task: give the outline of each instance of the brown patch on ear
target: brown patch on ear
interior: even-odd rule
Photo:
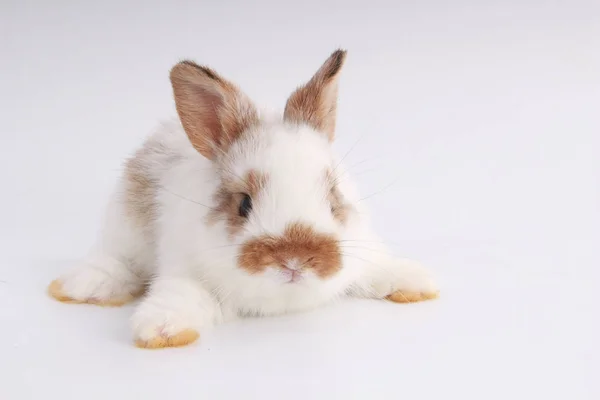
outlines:
[[[284,113],[284,119],[291,122],[298,123],[305,123],[317,130],[325,133],[330,141],[334,140],[335,132],[339,73],[343,65],[346,55],[346,51],[342,50],[337,50],[329,57],[309,82],[299,88],[291,95],[287,101]]]
[[[267,235],[253,239],[244,244],[238,259],[239,266],[252,274],[262,272],[270,265],[281,266],[291,259],[297,259],[303,266],[300,270],[310,270],[323,279],[330,277],[341,269],[341,256],[337,240],[331,235],[318,233],[308,226],[299,223],[289,224],[281,238]]]
[[[214,160],[220,153],[224,153],[239,136],[252,125],[258,123],[258,115],[255,108],[248,98],[234,85],[218,75],[215,71],[186,60],[179,63],[172,68],[170,75],[177,111],[183,126],[192,144],[196,150],[209,159]]]
[[[264,188],[268,181],[267,175],[255,170],[251,170],[246,175],[242,181],[236,178],[228,178],[224,179],[214,196],[214,200],[217,205],[211,211],[208,215],[208,223],[214,223],[220,220],[224,220],[226,224],[229,235],[234,236],[240,232],[247,220],[239,214],[239,208],[245,194],[249,195],[252,200],[254,207],[260,199],[260,193]]]

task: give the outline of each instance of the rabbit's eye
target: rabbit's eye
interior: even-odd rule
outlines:
[[[239,207],[239,215],[244,218],[247,218],[252,209],[252,200],[249,195],[243,193],[243,197]]]

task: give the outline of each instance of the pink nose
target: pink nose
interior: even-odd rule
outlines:
[[[295,259],[290,259],[292,260],[288,260],[283,263],[282,262],[282,267],[286,269],[294,271],[298,271],[302,266],[302,264],[299,260]]]
[[[297,260],[292,260],[285,262],[280,265],[281,271],[284,275],[287,281],[291,283],[292,282],[296,282],[302,279],[302,273],[299,268],[303,267],[301,263],[297,262]]]

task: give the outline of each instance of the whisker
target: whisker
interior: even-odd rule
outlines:
[[[342,239],[344,240],[339,240],[339,243],[351,242],[362,243],[372,243],[385,244],[397,246],[404,246],[401,244],[396,242],[386,241],[369,240],[355,239]]]
[[[229,244],[225,245],[212,247],[204,249],[205,248],[198,250],[202,252],[215,250],[232,247],[239,246],[242,244],[240,243],[232,243],[234,244]]]
[[[364,170],[353,174],[353,176],[359,176],[368,173],[373,172],[377,170],[377,168],[369,168],[371,169]]]
[[[353,249],[351,248],[366,250],[378,253],[383,254],[390,256],[393,256],[393,254],[389,252],[378,249],[374,249],[366,247],[356,246],[340,246],[341,249],[348,248]]]
[[[342,173],[337,176],[333,177],[334,184],[337,185],[341,182],[342,182],[342,178],[347,179],[345,178],[359,176],[364,174],[370,172],[377,170],[377,168],[372,168],[358,172],[354,173],[351,173],[351,169],[369,160],[363,160],[362,162],[358,163],[346,168]]]
[[[211,210],[215,210],[215,208],[213,207],[208,206],[197,201],[193,200],[181,195],[174,192],[159,184],[158,188],[167,192],[168,193],[173,195],[179,198],[201,206],[205,207]]]
[[[340,160],[333,169],[332,171],[332,175],[334,173],[344,160],[352,151],[356,146],[364,137],[366,133],[365,133],[361,135],[346,153]]]
[[[400,176],[393,181],[393,182],[386,186],[382,189],[377,192],[373,193],[372,194],[358,200],[358,202],[360,202],[370,198],[376,195],[381,193],[386,190],[390,187],[392,186],[400,180]]]
[[[341,254],[344,256],[352,258],[355,258],[362,261],[366,262],[370,264],[375,265],[377,265],[373,263],[373,262],[358,256],[356,256],[356,255],[343,252]]]

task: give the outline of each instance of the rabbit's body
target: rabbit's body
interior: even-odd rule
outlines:
[[[141,347],[159,347],[180,345],[195,340],[199,332],[213,324],[241,315],[270,315],[311,309],[348,294],[401,301],[414,301],[434,297],[437,290],[425,270],[415,263],[393,259],[381,241],[370,229],[367,214],[347,173],[332,153],[330,144],[333,137],[335,107],[326,103],[309,104],[307,97],[322,102],[334,100],[329,83],[334,83],[344,57],[337,52],[310,82],[289,99],[284,118],[262,118],[240,91],[209,70],[184,62],[172,75],[180,119],[163,124],[126,163],[125,170],[107,210],[105,225],[97,243],[81,266],[51,284],[51,293],[61,300],[115,305],[127,302],[149,287],[133,318],[136,341]]]

